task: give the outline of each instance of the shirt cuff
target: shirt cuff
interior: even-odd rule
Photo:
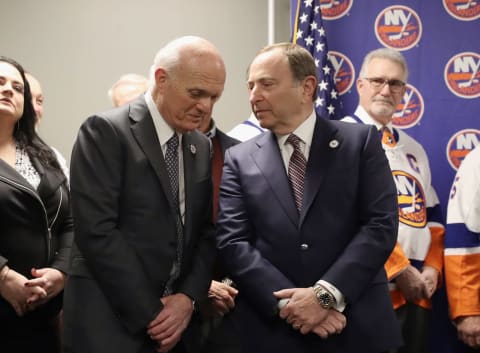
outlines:
[[[346,305],[345,297],[335,286],[328,282],[324,280],[319,280],[316,284],[321,286],[325,288],[327,290],[334,296],[336,301],[335,305],[335,309],[340,312],[344,312]]]

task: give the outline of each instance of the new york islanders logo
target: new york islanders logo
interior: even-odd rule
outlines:
[[[452,136],[449,141],[447,145],[446,152],[446,156],[449,163],[454,170],[457,170],[466,155],[478,145],[480,144],[480,130],[474,129],[465,129],[459,131]]]
[[[403,129],[409,128],[419,123],[423,115],[424,111],[424,103],[423,98],[419,91],[413,86],[409,84],[407,84],[405,93],[401,102],[397,107],[397,109],[393,116],[392,120],[393,126]]]
[[[447,86],[450,91],[458,97],[470,99],[480,97],[480,55],[473,52],[463,52],[452,57],[445,66],[444,77]]]
[[[380,43],[389,48],[401,51],[407,50],[415,46],[420,41],[422,33],[422,24],[420,18],[415,11],[405,6],[395,5],[386,8],[380,12],[375,21],[375,33]]]
[[[342,53],[334,51],[329,51],[328,55],[335,72],[334,81],[336,85],[338,91],[340,95],[342,95],[349,91],[352,86],[355,79],[355,72],[354,67],[350,59]]]
[[[399,221],[403,223],[416,228],[424,228],[427,222],[427,214],[424,190],[416,178],[406,172],[397,170],[393,170],[392,172],[397,189]]]
[[[480,4],[478,1],[466,0],[443,0],[443,4],[447,12],[453,17],[459,20],[464,21],[472,21],[480,18]]]
[[[353,0],[320,0],[320,6],[323,19],[328,20],[333,20],[338,19],[346,15],[349,11],[352,5]],[[300,0],[298,1],[304,1]]]

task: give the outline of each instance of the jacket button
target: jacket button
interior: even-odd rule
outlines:
[[[300,245],[301,249],[302,250],[304,250],[305,251],[309,249],[309,245],[304,243]]]

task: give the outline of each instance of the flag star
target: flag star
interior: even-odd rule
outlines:
[[[314,11],[315,14],[318,14],[320,10],[320,6],[315,6]]]
[[[318,32],[320,36],[325,36],[325,30],[322,26],[319,30],[318,28]]]
[[[323,66],[322,70],[323,70],[325,75],[331,74],[330,73],[331,69],[330,68],[328,65],[324,65],[326,66]]]
[[[326,90],[327,90],[328,86],[328,82],[327,82],[324,80],[323,80],[318,84],[318,88],[319,87],[321,91]]]
[[[319,97],[318,96],[315,102],[316,107],[323,106],[324,104],[324,99]]]
[[[313,0],[304,0],[304,3],[306,7],[312,7]]]
[[[338,92],[334,89],[333,88],[330,94],[332,99],[337,99],[338,97]]]
[[[320,62],[318,58],[315,58],[315,66],[318,68]]]
[[[312,46],[313,44],[314,38],[310,36],[308,36],[305,40],[306,45],[308,46]]]
[[[302,38],[303,34],[303,31],[302,30],[298,30],[297,33],[296,37],[297,39]]]
[[[325,44],[321,42],[317,42],[316,49],[318,53],[320,51],[321,53],[324,49]]]
[[[317,29],[318,27],[317,23],[314,21],[310,24],[311,31],[313,31]]]
[[[327,107],[329,115],[333,115],[335,111],[335,107],[331,104]]]
[[[308,19],[308,15],[305,13],[303,13],[300,18],[301,23],[305,23]]]

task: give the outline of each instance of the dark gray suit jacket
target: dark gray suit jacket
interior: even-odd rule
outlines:
[[[70,277],[66,287],[64,317],[64,344],[68,352],[111,353],[153,352],[154,348],[146,333],[146,326],[163,309],[160,300],[176,254],[176,235],[173,205],[165,163],[154,125],[143,96],[132,103],[108,112],[90,117],[81,127],[72,153],[71,186],[76,246],[73,250]],[[182,270],[175,290],[198,300],[206,296],[212,276],[212,266],[215,252],[211,217],[212,191],[209,141],[198,131],[183,134],[182,142],[185,177],[185,199],[184,246]]]

